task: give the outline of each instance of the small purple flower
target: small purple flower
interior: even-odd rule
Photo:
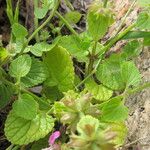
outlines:
[[[49,139],[49,145],[54,145],[54,144],[57,138],[58,139],[59,138],[61,134],[60,131],[54,131],[56,132],[52,133]]]

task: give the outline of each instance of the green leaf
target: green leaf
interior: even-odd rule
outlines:
[[[34,119],[36,117],[38,109],[38,104],[34,99],[33,97],[27,94],[21,94],[23,95],[19,96],[19,99],[14,102],[13,106],[13,110],[16,115],[25,119],[30,120]]]
[[[67,21],[71,24],[75,24],[79,22],[81,18],[82,15],[77,11],[71,11],[67,13],[64,15],[64,16]]]
[[[46,137],[37,141],[33,143],[31,149],[29,150],[42,150],[44,148],[49,147],[48,142],[49,137],[47,135]]]
[[[27,55],[22,55],[15,59],[15,61],[14,59],[10,65],[9,72],[9,74],[13,77],[14,77],[18,79],[27,75],[30,70],[32,61],[30,56],[26,54]]]
[[[127,136],[127,132],[128,134],[127,130],[128,132],[126,125],[123,123],[114,123],[111,125],[111,129],[113,133],[114,131],[117,135],[115,138],[115,140],[114,138],[112,142],[116,145],[118,146],[116,147],[123,145]]]
[[[63,92],[67,91],[71,89],[73,89],[74,81],[74,70],[73,63],[70,56],[66,50],[67,49],[65,49],[61,47],[54,47],[52,50],[47,53],[44,59],[44,61],[48,69],[50,76],[57,84],[59,90]],[[47,80],[49,80],[48,78]]]
[[[90,41],[85,40],[81,38],[77,37],[73,35],[68,35],[70,36],[64,36],[60,38],[58,45],[59,45],[66,49],[72,56],[77,58],[80,61],[85,61],[87,54],[88,56],[88,51],[87,51],[90,45]]]
[[[4,83],[0,81],[0,109],[4,107],[10,102],[11,98],[11,97],[13,94],[13,92],[12,87],[9,86],[4,84]]]
[[[39,7],[35,7],[34,12],[35,17],[39,19],[43,19],[46,15],[49,9],[53,8],[54,6],[54,2],[56,1],[52,0],[41,0],[40,2],[42,3],[42,7],[41,8]]]
[[[108,59],[106,60],[99,66],[97,71],[96,74],[97,78],[101,81],[103,85],[114,90],[121,90],[125,88],[125,86],[123,82],[122,81],[121,72],[120,61],[118,58],[117,60],[113,59]]]
[[[38,57],[42,56],[43,52],[45,52],[50,50],[56,45],[50,45],[44,42],[40,42],[42,43],[37,43],[33,46],[30,47],[30,52],[34,54],[34,55]]]
[[[127,120],[128,114],[128,108],[126,106],[125,107],[121,98],[112,98],[111,100],[106,103],[102,109],[102,113],[101,120],[105,122],[120,122],[125,121],[126,118]]]
[[[61,99],[63,95],[60,91],[59,91],[57,86],[54,86],[50,87],[44,86],[42,93],[47,97],[49,98],[51,102],[53,102]]]
[[[102,101],[108,100],[112,95],[113,93],[113,91],[107,88],[102,85],[100,85],[96,84],[93,80],[89,80],[91,81],[87,81],[86,85],[85,83],[86,88],[92,95],[95,99]]]
[[[38,59],[32,58],[32,62],[30,71],[29,72],[25,77],[21,78],[21,81],[25,87],[31,87],[35,86],[44,82],[48,76],[47,68],[46,67],[43,62],[39,61]]]
[[[123,55],[127,58],[129,59],[137,56],[141,53],[142,48],[141,44],[142,45],[141,43],[136,40],[135,40],[133,41],[132,41],[128,43],[126,43],[128,44],[123,47],[123,54],[121,55]]]
[[[0,63],[2,63],[9,55],[9,54],[7,50],[8,49],[6,49],[2,47],[0,47]]]
[[[115,57],[110,57],[110,58],[106,60],[99,66],[97,71],[96,73],[97,77],[102,83],[102,84],[111,89],[116,90],[122,90],[128,87],[129,86],[135,86],[139,84],[140,80],[140,74],[138,70],[134,64],[133,62],[126,61],[119,59],[119,57],[115,59]]]
[[[133,62],[123,62],[121,65],[121,72],[122,80],[126,85],[126,87],[132,86],[136,86],[140,83],[141,79],[141,77],[140,73],[138,69]]]
[[[96,41],[97,41],[103,37],[106,33],[108,29],[108,28],[111,24],[113,21],[113,17],[110,11],[106,8],[102,8],[102,6],[101,4],[98,8],[98,4],[97,6],[91,6],[94,8],[90,8],[88,12],[87,19],[87,29],[90,36]]]
[[[138,18],[137,21],[136,26],[140,29],[150,30],[150,14],[146,12],[141,12],[143,13],[140,13]]]
[[[88,137],[88,136],[92,137],[92,134],[94,134],[98,131],[99,127],[99,120],[89,115],[85,115],[87,116],[82,117],[77,125],[77,131],[81,134],[82,134],[83,137]]]
[[[20,24],[18,23],[14,23],[12,26],[12,32],[17,39],[21,39],[25,38],[28,34],[28,32],[26,28]]]
[[[150,36],[150,32],[142,31],[131,31],[127,33],[122,39],[122,40],[125,39],[125,40],[128,39],[132,39],[145,38],[149,38]]]
[[[150,38],[144,38],[144,44],[143,42],[144,46],[150,46]]]
[[[50,116],[47,115],[43,113],[37,114],[35,118],[32,120],[27,120],[23,118],[19,117],[12,111],[9,114],[5,123],[5,127],[4,131],[7,138],[12,144],[19,145],[26,145],[30,143],[38,140],[45,137],[51,131],[54,126],[54,119]]]

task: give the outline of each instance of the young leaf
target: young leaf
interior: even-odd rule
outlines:
[[[88,12],[87,19],[87,29],[90,36],[96,41],[97,41],[103,37],[106,33],[108,29],[108,28],[111,24],[113,21],[113,16],[109,10],[110,9],[104,8],[102,8],[102,4],[94,4],[96,5],[92,5]]]
[[[54,126],[54,119],[48,115],[41,113],[36,115],[36,117],[32,120],[27,120],[23,118],[19,117],[12,111],[9,114],[5,123],[5,127],[4,131],[7,138],[12,144],[19,145],[26,145],[30,143],[38,140],[46,136],[51,131]]]
[[[90,45],[90,41],[85,40],[81,38],[77,37],[73,35],[68,35],[70,36],[64,36],[60,38],[58,45],[59,45],[66,49],[72,56],[77,58],[80,61],[85,61],[86,59],[87,54],[88,56],[88,51],[87,51]]]
[[[35,45],[31,46],[30,46],[28,51],[29,51],[33,54],[38,57],[42,56],[43,52],[45,52],[50,50],[56,45],[51,44],[53,45],[50,45],[45,42],[40,42],[42,43],[36,43]]]
[[[61,47],[57,47],[57,46],[52,49],[52,50],[47,53],[44,59],[44,61],[48,69],[49,75],[50,73],[51,78],[55,80],[57,84],[59,90],[63,92],[67,91],[71,89],[73,89],[74,81],[74,72],[73,63],[70,56],[66,50],[67,49],[65,49]],[[49,80],[48,78],[47,80]]]
[[[26,28],[20,24],[18,23],[14,23],[12,26],[12,32],[17,39],[21,39],[25,38],[28,34],[28,32]]]
[[[14,77],[18,79],[27,75],[30,70],[32,61],[30,56],[28,55],[22,55],[20,56],[14,60],[13,60],[11,64],[10,63],[9,74],[13,77]]]
[[[54,4],[55,0],[41,0],[42,5],[41,9],[40,7],[35,7],[34,12],[35,17],[39,19],[41,19],[45,17],[49,9],[53,8],[54,6]]]
[[[127,120],[128,114],[128,108],[125,106],[124,105],[122,99],[118,98],[112,98],[111,100],[106,103],[102,109],[102,113],[101,120],[105,122],[120,122],[125,121],[126,118]]]
[[[0,47],[0,63],[1,63],[9,56],[9,52],[7,51],[8,50],[2,47]]]
[[[150,30],[150,14],[147,12],[143,12],[141,13],[140,13],[138,18],[137,21],[136,26],[140,29]]]
[[[82,15],[77,11],[71,11],[69,12],[64,15],[64,16],[67,21],[71,24],[74,24],[78,23],[81,18]]]
[[[90,136],[91,138],[93,133],[94,134],[98,131],[99,127],[99,120],[89,115],[85,115],[87,116],[82,117],[77,125],[77,130],[81,135],[82,133],[82,136],[86,138],[86,137]]]
[[[88,80],[90,81],[87,81],[85,85],[87,90],[91,93],[94,98],[98,100],[103,101],[107,100],[112,96],[113,92],[113,91],[105,87],[101,84],[101,85],[96,84],[93,80]]]
[[[24,94],[20,96],[19,99],[14,102],[13,106],[13,110],[16,115],[25,119],[30,120],[34,119],[36,117],[38,109],[38,104],[34,99],[33,97],[27,94]]]
[[[30,71],[29,72],[25,77],[21,78],[21,81],[25,87],[32,87],[42,83],[45,81],[48,75],[47,69],[43,62],[39,61],[38,59],[32,58],[32,62]]]
[[[120,146],[124,144],[125,140],[126,137],[128,132],[127,133],[127,128],[125,124],[123,123],[114,123],[111,125],[111,129],[113,133],[114,132],[118,135],[114,138],[116,139],[112,139],[114,140],[112,141],[115,145]]]

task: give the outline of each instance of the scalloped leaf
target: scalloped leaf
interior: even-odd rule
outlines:
[[[97,77],[102,83],[102,84],[111,89],[116,90],[122,90],[130,86],[134,86],[138,85],[141,80],[140,73],[138,70],[138,69],[134,64],[133,62],[128,61],[124,61],[116,57],[110,57],[110,58],[104,61],[99,67],[96,73]]]
[[[48,52],[44,58],[44,61],[48,69],[48,71],[50,76],[50,80],[52,79],[58,87],[58,89],[62,92],[69,91],[67,90],[73,89],[74,83],[74,70],[73,63],[69,54],[64,48],[57,46],[52,49],[52,50]],[[49,83],[49,78],[45,81],[48,83]],[[48,85],[51,86],[53,85]]]
[[[23,94],[17,99],[19,100],[16,100],[13,104],[13,110],[16,115],[25,119],[30,120],[34,119],[36,117],[38,109],[38,104],[34,99],[33,97],[27,94]]]
[[[108,88],[103,86],[101,83],[101,85],[95,84],[97,83],[92,80],[89,80],[85,85],[87,90],[91,93],[94,98],[101,101],[106,101],[107,100],[112,96],[113,92],[112,90],[108,89]]]
[[[43,62],[39,61],[38,59],[32,58],[32,63],[31,68],[29,72],[25,77],[21,78],[21,81],[25,87],[32,87],[42,83],[45,81],[48,75],[48,72],[46,67]]]
[[[101,120],[105,122],[120,122],[125,121],[126,118],[127,120],[128,114],[128,109],[124,104],[121,98],[113,98],[105,104],[104,105],[102,109],[102,113]]]
[[[4,131],[7,138],[12,144],[21,145],[26,145],[30,143],[38,140],[46,136],[51,131],[54,126],[54,119],[51,117],[45,114],[37,114],[35,118],[36,119],[31,120],[27,120],[17,116],[15,114],[12,110],[9,114],[5,123],[5,127]]]
[[[27,75],[30,70],[32,61],[30,56],[26,54],[24,55],[22,55],[20,56],[14,60],[13,60],[11,64],[10,63],[9,73],[12,77],[16,77],[18,79]]]

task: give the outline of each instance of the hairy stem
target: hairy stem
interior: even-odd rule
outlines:
[[[37,29],[39,25],[38,20],[38,18],[34,17],[34,29],[36,30]],[[37,6],[38,8],[38,0],[34,0],[34,11]],[[39,36],[38,31],[35,36],[36,42],[37,42],[41,41],[39,40]]]
[[[68,22],[57,10],[56,13],[56,14],[60,19],[67,27],[74,35],[78,36],[78,34]]]
[[[19,55],[21,55],[23,52],[25,48],[28,44],[32,38],[34,38],[37,33],[44,27],[48,24],[54,15],[59,5],[59,1],[57,0],[56,4],[55,5],[55,6],[51,12],[50,16],[36,29],[29,37],[27,40],[27,43],[26,41]]]
[[[135,27],[135,24],[133,24],[128,27],[123,31],[119,34],[110,40],[108,44],[104,47],[98,55],[99,56],[103,55],[105,53],[117,42],[121,39],[123,38],[121,37],[123,37],[130,31]]]
[[[131,95],[141,91],[146,88],[150,88],[150,82],[148,82],[140,86],[133,89],[128,90],[127,93],[129,95]]]
[[[133,7],[134,7],[137,0],[134,0],[127,12],[124,17],[121,23],[118,28],[117,32],[116,32],[115,36],[119,33],[122,28],[122,27],[124,24],[126,20],[126,19],[130,13]]]
[[[93,50],[92,48],[92,53],[90,54],[89,63],[87,70],[87,75],[90,74],[93,69],[93,67],[95,59],[95,55],[96,51],[97,43],[98,42],[94,41]]]

